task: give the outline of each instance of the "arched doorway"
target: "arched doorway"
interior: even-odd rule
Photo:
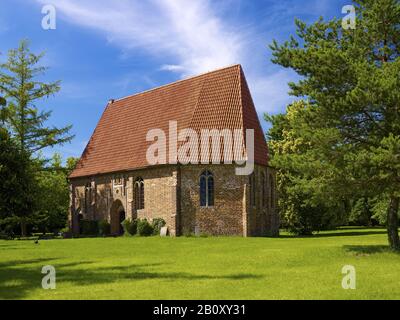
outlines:
[[[126,216],[125,215],[125,211],[121,201],[120,200],[116,200],[113,204],[110,211],[110,216],[111,234],[116,235],[123,235],[124,231],[121,223],[125,220]]]

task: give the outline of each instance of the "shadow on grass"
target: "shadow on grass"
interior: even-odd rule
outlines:
[[[282,235],[278,237],[280,238],[291,238],[295,239],[302,238],[320,238],[337,237],[356,236],[377,235],[382,235],[386,234],[386,230],[382,229],[374,231],[369,230],[364,231],[344,232],[339,232],[335,231],[324,233],[319,233],[311,235],[300,236],[292,235]]]
[[[23,247],[13,244],[2,244],[4,243],[0,244],[0,250],[7,250],[11,249],[14,250],[18,250],[29,249],[24,247]]]
[[[385,230],[381,229],[383,230],[369,231],[365,231],[345,232],[340,232],[326,233],[322,233],[313,235],[313,237],[319,238],[330,237],[334,237],[357,236],[376,235],[381,235],[386,234],[386,230]]]
[[[345,245],[344,244],[343,249],[350,253],[353,253],[359,255],[368,255],[382,253],[395,253],[399,254],[399,252],[392,251],[389,247],[390,246],[380,245]]]
[[[32,292],[37,289],[42,290],[41,285],[42,278],[46,276],[40,272],[44,265],[54,265],[56,272],[57,290],[62,290],[63,283],[71,283],[75,286],[87,286],[95,284],[102,284],[125,280],[136,281],[156,279],[161,280],[185,280],[189,281],[198,280],[217,280],[221,279],[230,280],[258,279],[264,276],[252,274],[236,274],[218,275],[194,274],[187,272],[180,272],[150,271],[149,268],[160,266],[164,264],[137,264],[125,266],[120,266],[102,267],[90,269],[82,267],[82,264],[86,264],[95,263],[87,261],[63,264],[58,263],[52,259],[38,259],[32,260],[13,261],[5,263],[0,263],[0,299],[22,299],[28,296],[32,297]],[[30,266],[30,264],[35,264],[35,266]]]

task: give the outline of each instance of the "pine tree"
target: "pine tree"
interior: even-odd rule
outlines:
[[[378,195],[383,194],[389,195],[387,226],[390,247],[395,250],[400,250],[400,243],[398,233],[398,215],[400,200],[400,40],[400,2],[396,0],[354,0],[357,14],[356,29],[343,30],[340,18],[325,22],[322,18],[312,25],[296,20],[297,34],[281,46],[275,40],[271,47],[274,56],[273,62],[295,71],[303,78],[296,83],[290,83],[291,94],[306,100],[308,105],[304,126],[304,140],[308,140],[314,154],[319,154],[347,175],[341,186],[344,189],[363,188]],[[328,131],[334,139],[321,139]]]
[[[44,148],[49,147],[68,142],[74,137],[69,134],[71,126],[67,126],[63,128],[49,127],[44,125],[51,115],[51,111],[39,111],[36,105],[37,100],[49,97],[60,90],[60,81],[47,83],[36,81],[37,77],[44,74],[48,68],[38,65],[44,54],[36,55],[29,50],[28,41],[23,40],[17,49],[9,50],[7,62],[0,65],[0,91],[7,100],[8,104],[3,113],[5,122],[13,137],[17,138],[22,150],[32,154]]]
[[[1,127],[3,127],[5,123],[6,115],[6,106],[7,104],[6,99],[1,96],[0,97],[0,117]]]

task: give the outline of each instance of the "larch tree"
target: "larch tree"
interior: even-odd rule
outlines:
[[[47,83],[37,80],[46,72],[47,68],[39,65],[44,53],[37,55],[29,50],[28,42],[23,39],[17,49],[9,50],[6,62],[0,64],[0,106],[1,134],[0,138],[1,150],[0,174],[2,178],[2,194],[0,207],[3,217],[2,224],[20,223],[22,237],[27,234],[27,224],[32,223],[32,218],[38,208],[38,201],[41,197],[37,195],[38,187],[38,172],[42,170],[39,161],[39,150],[68,142],[74,137],[70,133],[71,126],[59,128],[45,124],[51,115],[51,111],[41,111],[37,105],[38,101],[49,97],[60,90],[60,81]]]
[[[23,40],[17,49],[9,50],[7,61],[0,65],[0,92],[7,101],[8,105],[4,112],[5,116],[5,123],[12,136],[16,138],[21,148],[28,153],[32,154],[42,149],[71,141],[73,136],[69,134],[71,126],[61,128],[46,126],[46,123],[51,115],[51,111],[40,111],[36,104],[41,99],[47,98],[56,93],[60,90],[60,81],[46,83],[38,81],[38,77],[43,75],[48,68],[39,65],[40,61],[44,55],[43,53],[37,55],[31,52],[27,40]]]

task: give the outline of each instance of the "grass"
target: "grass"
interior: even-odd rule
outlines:
[[[0,241],[0,299],[400,299],[400,255],[388,250],[385,230],[356,228],[327,232],[308,238],[297,238],[287,235],[277,239],[265,238],[184,238],[139,238],[102,238],[40,241],[38,245],[30,241]],[[57,290],[45,290],[41,288],[41,270],[44,265],[55,266],[57,274]],[[340,271],[344,265],[354,265],[357,273],[357,290],[344,290],[341,286],[343,276]]]

